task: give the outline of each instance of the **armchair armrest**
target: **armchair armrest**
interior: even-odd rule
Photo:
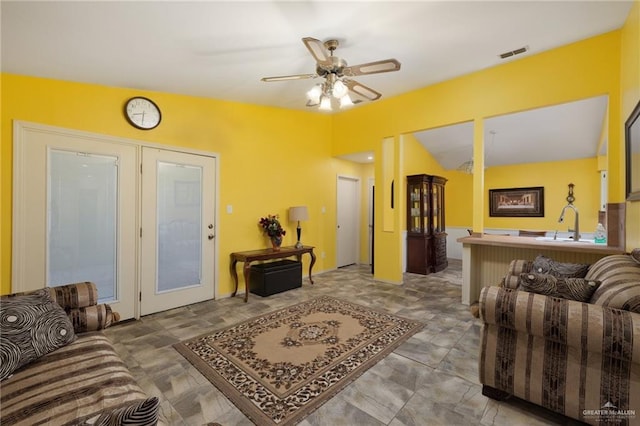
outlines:
[[[640,335],[640,314],[607,307],[505,288],[492,286],[482,288],[480,296],[480,318],[487,324],[510,329],[590,352],[599,353],[604,356],[634,363],[640,363],[640,339],[633,338]]]

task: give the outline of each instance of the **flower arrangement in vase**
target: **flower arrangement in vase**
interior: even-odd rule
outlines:
[[[269,237],[271,241],[272,245],[274,251],[278,251],[282,243],[283,237],[286,233],[279,222],[278,215],[267,215],[267,217],[260,218],[259,224],[263,230]]]

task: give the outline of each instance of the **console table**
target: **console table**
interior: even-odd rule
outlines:
[[[312,269],[317,258],[313,252],[314,247],[310,246],[304,246],[297,248],[294,246],[286,246],[275,252],[272,248],[230,253],[231,260],[230,269],[231,275],[234,281],[235,287],[232,297],[236,295],[238,288],[238,277],[236,269],[237,262],[244,262],[243,270],[245,282],[245,293],[244,302],[247,303],[249,291],[250,273],[251,270],[250,265],[252,261],[261,261],[275,259],[282,259],[295,256],[301,262],[302,255],[306,253],[310,254],[311,260],[309,267],[309,280],[313,285],[312,275]]]

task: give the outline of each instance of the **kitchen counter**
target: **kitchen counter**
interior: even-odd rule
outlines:
[[[569,241],[565,239],[554,240],[547,237],[526,237],[484,234],[481,236],[471,236],[460,238],[457,241],[463,244],[470,244],[492,246],[530,248],[535,249],[542,248],[546,250],[559,251],[569,251],[589,253],[610,254],[620,254],[625,252],[622,248],[608,246],[587,241]]]
[[[463,246],[463,259],[462,263],[463,273],[462,303],[469,305],[478,301],[479,294],[482,287],[490,285],[498,285],[512,259],[528,259],[532,260],[540,254],[561,262],[591,264],[603,257],[613,254],[621,254],[625,252],[623,248],[606,246],[587,241],[579,242],[564,240],[554,240],[547,238],[511,236],[484,234],[480,236],[470,236],[457,239]]]

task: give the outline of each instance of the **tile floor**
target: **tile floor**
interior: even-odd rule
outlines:
[[[172,347],[174,343],[280,308],[321,295],[330,295],[424,322],[424,328],[301,422],[301,426],[345,426],[501,425],[574,425],[578,423],[519,400],[497,402],[482,396],[479,382],[477,361],[481,322],[469,313],[468,307],[461,304],[461,263],[453,259],[446,271],[426,276],[406,273],[403,286],[374,281],[368,267],[352,266],[314,276],[314,286],[305,279],[301,288],[264,298],[251,294],[247,305],[238,297],[200,303],[148,316],[112,327],[106,331],[142,388],[149,394],[160,397],[162,412],[169,424],[194,426],[217,422],[224,426],[251,425],[250,421]]]

